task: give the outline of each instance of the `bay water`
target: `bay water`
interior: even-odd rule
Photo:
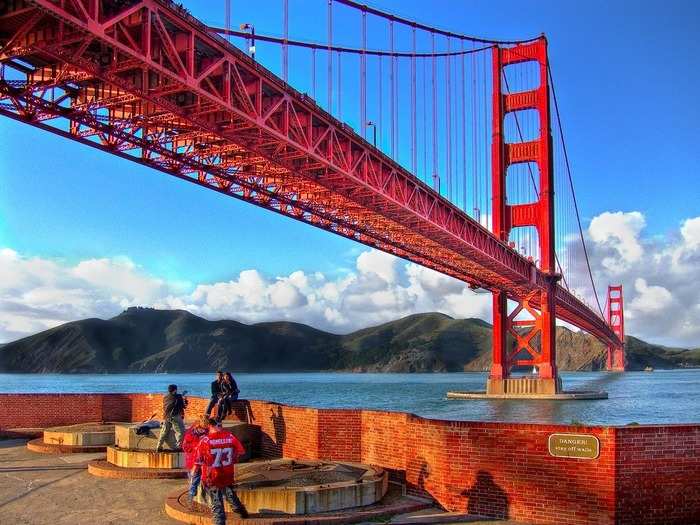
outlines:
[[[484,390],[487,373],[384,374],[380,373],[288,373],[268,374],[246,373],[235,374],[243,398],[269,400],[288,404],[324,408],[359,408],[410,412],[424,417],[454,420],[578,424],[626,425],[630,423],[649,424],[700,423],[700,369],[617,373],[595,372],[562,373],[564,387],[568,390],[603,390],[608,392],[610,399],[585,401],[503,400],[449,400],[444,396],[448,390]],[[192,395],[208,397],[213,374],[0,374],[0,393],[163,393],[171,382]]]

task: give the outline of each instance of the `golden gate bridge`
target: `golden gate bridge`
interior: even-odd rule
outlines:
[[[625,370],[622,287],[610,285],[602,308],[589,262],[544,35],[514,42],[480,38],[436,28],[349,0],[306,1],[301,9],[325,25],[325,41],[290,39],[289,0],[280,0],[281,33],[274,27],[260,34],[249,21],[232,30],[230,0],[225,1],[225,27],[211,27],[190,15],[184,6],[165,0],[7,0],[0,4],[0,113],[5,116],[315,226],[435,270],[493,294],[493,358],[487,389],[490,394],[505,395],[523,391],[522,381],[512,375],[514,367],[535,367],[538,380],[528,382],[529,394],[557,394],[562,389],[556,365],[555,323],[557,318],[590,333],[606,345],[608,370]],[[86,174],[86,184],[99,184],[99,177]]]

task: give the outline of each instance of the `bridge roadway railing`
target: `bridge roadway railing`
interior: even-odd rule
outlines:
[[[222,38],[206,31],[206,26],[170,2],[142,0],[105,20],[93,7],[98,3],[33,0],[34,13],[22,13],[21,23],[6,18],[0,25],[7,37],[2,58],[19,57],[34,68],[23,87],[4,82],[0,87],[4,96],[2,114],[154,168],[410,260],[473,285],[492,290],[502,290],[515,299],[550,286],[551,279],[504,242],[316,104]],[[606,322],[567,290],[556,285],[556,315],[609,343],[618,341]],[[51,124],[57,119],[70,121],[69,130]],[[55,88],[71,95],[56,98]]]

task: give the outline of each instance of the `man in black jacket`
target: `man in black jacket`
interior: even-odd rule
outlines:
[[[156,448],[156,452],[161,452],[163,443],[167,439],[170,444],[170,434],[174,431],[176,445],[175,449],[181,449],[185,429],[184,426],[184,414],[186,402],[182,395],[177,393],[177,385],[173,384],[168,386],[168,392],[163,399],[163,421]]]
[[[216,375],[216,379],[211,382],[211,397],[205,413],[208,416],[210,416],[212,410],[222,396],[222,383],[224,379],[224,374],[221,370],[217,370]]]

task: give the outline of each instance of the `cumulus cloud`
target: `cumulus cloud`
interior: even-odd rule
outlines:
[[[109,318],[130,305],[185,309],[209,319],[228,318],[250,323],[274,320],[298,321],[339,334],[419,312],[439,311],[457,318],[475,317],[490,321],[492,302],[489,293],[475,293],[455,279],[375,250],[365,250],[355,256],[355,265],[340,276],[331,277],[319,272],[292,271],[289,275],[271,276],[254,269],[244,270],[227,281],[193,284],[188,287],[151,275],[135,262],[123,257],[90,259],[71,264],[64,261],[24,256],[8,248],[0,250],[0,342],[6,342],[72,320],[89,317]],[[666,236],[645,236],[646,220],[642,212],[604,212],[592,219],[586,233],[596,283],[601,287],[620,283],[624,286],[627,333],[658,343],[696,347],[700,344],[700,217],[688,218]],[[588,279],[584,259],[573,257],[566,271],[572,281],[584,282]],[[568,243],[578,242],[573,236]]]
[[[210,319],[230,318],[249,323],[283,319],[301,322],[334,332],[346,332],[418,312],[439,311],[455,317],[474,317],[490,318],[490,298],[475,293],[458,281],[375,250],[363,251],[355,259],[355,269],[339,277],[331,278],[319,272],[296,271],[284,276],[270,277],[255,269],[244,270],[228,281],[196,284],[186,291],[179,285],[149,274],[136,263],[126,258],[89,259],[71,265],[63,261],[24,256],[10,249],[0,250],[0,342],[8,341],[73,320],[89,317],[108,318],[133,305],[183,309]]]
[[[589,250],[596,282],[600,285],[623,284],[625,303],[626,333],[663,344],[695,347],[700,346],[700,241],[700,217],[688,218],[680,223],[677,230],[662,236],[645,235],[646,219],[640,211],[618,212],[604,212],[591,220],[587,233]],[[580,264],[575,267],[575,272],[584,273],[584,267]]]

